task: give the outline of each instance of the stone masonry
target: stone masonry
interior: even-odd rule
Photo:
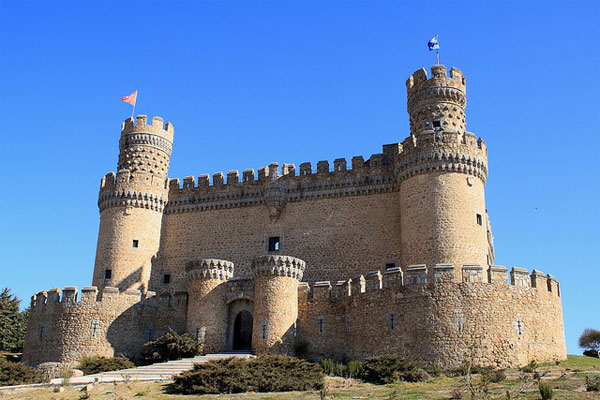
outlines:
[[[360,359],[381,354],[398,354],[449,367],[459,365],[466,351],[475,344],[478,364],[506,367],[566,358],[559,282],[553,276],[520,268],[507,269],[495,264],[493,237],[485,203],[485,184],[488,176],[487,148],[483,140],[466,130],[466,80],[459,69],[434,65],[429,78],[425,69],[414,72],[406,82],[411,134],[401,142],[383,145],[382,153],[337,160],[298,165],[274,163],[259,169],[187,177],[182,180],[167,178],[175,128],[156,116],[149,122],[146,116],[128,119],[122,124],[117,171],[102,178],[99,197],[100,225],[92,287],[43,290],[33,296],[23,359],[32,366],[53,363],[72,365],[84,355],[139,357],[144,343],[172,329],[194,335],[203,353],[248,349],[257,354],[293,354],[301,347],[310,358]]]

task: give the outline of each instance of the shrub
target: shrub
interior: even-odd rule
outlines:
[[[523,372],[530,373],[535,373],[538,365],[537,366],[537,362],[534,360],[533,360],[527,365],[522,367],[521,369]]]
[[[550,384],[541,382],[539,382],[538,386],[540,394],[542,398],[542,400],[550,400],[553,398],[554,394]]]
[[[4,386],[35,383],[38,383],[46,381],[46,379],[43,372],[20,363],[15,363],[0,359],[0,386]]]
[[[596,392],[600,391],[600,376],[593,377],[587,376],[586,375],[585,381],[586,391],[591,392]]]
[[[322,362],[322,366],[323,372],[327,375],[331,376],[334,375],[335,367],[333,361],[330,359],[324,359]]]
[[[348,367],[343,363],[336,363],[335,368],[335,375],[342,377],[347,377],[348,373]]]
[[[197,341],[191,335],[187,334],[179,335],[170,328],[167,333],[155,340],[144,344],[145,349],[142,355],[145,363],[165,362],[164,361],[180,359],[186,357],[192,357],[198,354],[199,348]]]
[[[363,370],[363,366],[361,362],[359,361],[350,361],[348,364],[348,369],[350,377],[351,378],[359,376],[362,372]]]
[[[599,352],[595,350],[585,350],[583,353],[584,356],[590,357],[599,358]]]
[[[217,360],[195,365],[193,370],[185,372],[175,377],[172,387],[175,392],[186,394],[205,394],[236,393],[249,391],[262,392],[293,391],[303,391],[313,389],[319,389],[323,387],[323,376],[322,369],[319,365],[287,356],[262,356],[254,359],[241,359],[233,358],[222,360]]]
[[[505,370],[501,370],[489,369],[487,370],[482,372],[482,378],[486,380],[491,383],[498,383],[506,380],[506,375],[504,371]]]
[[[600,349],[600,331],[595,329],[587,328],[583,332],[579,338],[579,345],[581,348],[585,348],[589,350],[595,350],[597,353]]]
[[[124,358],[118,357],[107,358],[96,356],[87,356],[82,358],[77,368],[78,369],[82,370],[85,375],[95,374],[98,373],[133,368],[135,367],[134,363]]]
[[[429,375],[417,362],[401,358],[391,355],[375,357],[366,360],[363,365],[363,370],[361,377],[370,382],[381,384],[386,384],[401,381],[413,382],[422,381],[429,379]]]

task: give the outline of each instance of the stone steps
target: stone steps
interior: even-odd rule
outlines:
[[[223,359],[232,357],[247,358],[255,357],[251,353],[241,352],[233,352],[229,353],[210,354],[203,356],[152,364],[135,368],[108,372],[69,379],[71,384],[78,384],[114,382],[120,382],[132,380],[142,380],[146,381],[161,380],[170,380],[176,375],[188,370],[193,369],[194,364],[203,363],[213,360]],[[50,380],[52,384],[60,384],[63,379],[58,378]]]

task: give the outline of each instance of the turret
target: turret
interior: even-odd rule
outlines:
[[[411,135],[402,142],[402,151],[396,162],[395,172],[400,183],[401,247],[402,267],[406,269],[412,265],[425,264],[431,274],[439,263],[454,265],[456,279],[460,278],[462,265],[478,265],[485,266],[493,264],[493,245],[486,212],[484,190],[487,174],[487,150],[484,142],[465,129],[466,87],[462,72],[455,68],[451,69],[448,77],[445,65],[436,65],[431,68],[432,76],[428,79],[425,69],[417,70],[407,81],[407,107],[410,117]]]
[[[252,272],[255,286],[254,303],[254,318],[252,342],[252,351],[257,354],[292,354],[296,333],[296,321],[298,317],[298,285],[303,276],[306,265],[304,261],[293,257],[269,255],[255,259],[252,264]]]
[[[209,353],[222,352],[226,350],[225,334],[228,322],[227,288],[225,282],[233,276],[234,270],[234,264],[228,261],[213,259],[202,259],[189,262],[186,268],[188,280],[188,293],[187,330],[198,340],[201,354]]]
[[[101,289],[106,286],[114,286],[121,290],[134,289],[147,289],[152,263],[159,247],[162,213],[168,199],[167,176],[174,132],[173,126],[168,122],[165,127],[162,117],[154,117],[149,124],[145,115],[139,115],[135,122],[131,117],[122,124],[119,146],[120,151],[116,177],[112,172],[102,178],[98,204],[100,211],[100,226],[93,281],[93,285]]]

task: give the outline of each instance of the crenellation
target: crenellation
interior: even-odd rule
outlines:
[[[321,281],[319,282],[315,282],[312,293],[313,293],[313,299],[317,300],[324,299],[328,299],[332,298],[332,289],[331,282],[329,281]]]
[[[239,182],[239,172],[236,170],[232,170],[228,172],[227,177],[227,185],[237,185]]]
[[[243,183],[254,183],[255,181],[255,173],[254,169],[247,169],[243,171]]]
[[[183,189],[191,189],[195,188],[195,180],[194,176],[185,176],[183,182]]]
[[[403,272],[400,267],[393,267],[386,270],[383,275],[383,288],[392,288],[396,289],[400,287],[404,286]]]
[[[498,265],[490,265],[488,271],[488,282],[493,284],[508,285],[508,272],[506,267]]]
[[[510,273],[511,285],[528,288],[531,282],[529,278],[529,274],[526,269],[517,267],[513,267]]]
[[[427,266],[424,264],[416,264],[414,265],[409,265],[406,270],[406,284],[408,285],[423,284],[427,284]]]
[[[450,264],[443,263],[439,263],[434,266],[433,270],[434,278],[434,283],[454,282],[454,277],[455,279],[454,272],[455,270],[454,265]]]
[[[326,174],[330,172],[329,169],[329,162],[325,160],[323,161],[319,161],[317,164],[317,174]]]
[[[547,276],[542,272],[538,270],[534,269],[533,269],[530,275],[531,283],[531,287],[536,288],[538,288],[546,290],[548,289],[547,282]]]
[[[380,271],[376,270],[377,271],[372,271],[367,274],[365,278],[365,291],[368,292],[376,291],[382,288],[382,281],[383,277]]]
[[[350,294],[351,296],[355,296],[365,292],[366,290],[366,281],[364,275],[359,275],[349,280],[350,284]]]
[[[282,169],[282,175],[284,176],[295,177],[295,166],[294,164],[284,163]]]
[[[300,164],[300,176],[305,176],[310,175],[312,174],[312,170],[311,163],[309,162],[305,162]]]
[[[361,156],[355,156],[353,157],[352,158],[352,170],[357,171],[362,171],[365,165],[365,162],[363,157]]]
[[[214,174],[213,173],[212,183],[213,181],[213,186],[218,187],[223,186],[224,184],[224,176],[222,172],[218,172]]]
[[[53,288],[49,290],[48,289],[47,295],[46,304],[56,304],[61,302],[61,289],[57,288]]]
[[[346,171],[346,164],[347,166],[346,159],[344,158],[339,158],[334,160],[334,172],[342,172]]]
[[[462,270],[462,282],[466,282],[470,283],[477,282],[484,282],[483,275],[483,266],[476,264],[472,265],[463,265]]]

